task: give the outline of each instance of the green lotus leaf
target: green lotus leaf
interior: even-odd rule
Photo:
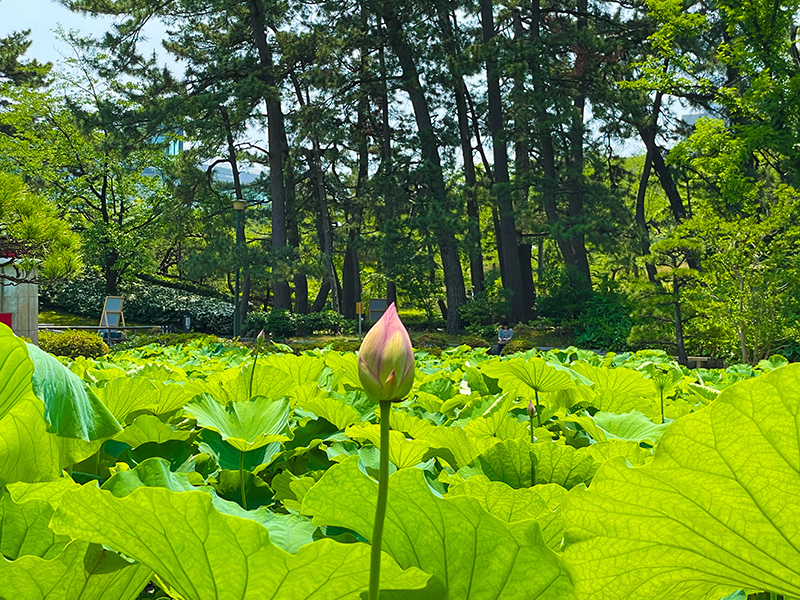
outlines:
[[[423,440],[408,440],[404,434],[398,431],[389,430],[389,460],[399,469],[411,467],[420,463],[430,448],[430,444]],[[380,451],[380,426],[373,424],[360,425],[348,427],[345,434],[352,439],[368,440]]]
[[[34,371],[34,366],[29,357],[25,342],[15,336],[10,328],[0,323],[0,419],[11,410],[14,405],[27,395],[33,394],[31,381]]]
[[[619,456],[623,457],[631,465],[636,466],[644,464],[650,461],[653,455],[650,449],[642,447],[635,441],[614,439],[608,441],[592,444],[585,448],[598,464]]]
[[[259,365],[263,364],[268,367],[273,367],[279,369],[288,375],[288,379],[292,382],[292,387],[301,386],[310,382],[318,382],[325,368],[325,362],[319,358],[314,356],[302,355],[298,356],[294,354],[291,353],[287,354],[271,354],[259,360]]]
[[[87,441],[110,437],[122,429],[120,425],[91,389],[87,388],[83,381],[52,356],[42,351],[36,346],[28,344],[27,349],[34,368],[32,383],[33,392],[45,405],[45,417],[49,425],[48,430],[61,436],[81,439]]]
[[[566,553],[580,597],[590,600],[612,600],[638,597],[653,600],[716,600],[738,589],[764,590],[793,598],[800,598],[800,529],[796,526],[800,507],[800,365],[790,365],[729,387],[710,405],[671,424],[658,445],[652,463],[631,469],[621,457],[604,463],[588,490],[572,489],[563,506],[563,519],[569,526],[565,534]]]
[[[76,463],[94,454],[101,446],[102,442],[98,440],[93,441],[64,437],[49,432],[44,416],[46,406],[34,396],[28,396],[19,401],[0,421],[0,482],[10,483],[17,481],[35,482],[52,480],[60,477],[63,468]]]
[[[426,433],[435,429],[436,427],[431,421],[414,416],[403,410],[393,409],[390,414],[390,423],[391,429],[403,432],[412,438],[417,438],[422,436]]]
[[[53,507],[45,500],[39,499],[20,502],[14,501],[9,491],[4,491],[0,497],[0,554],[10,560],[14,560],[22,556],[36,556],[48,560],[61,553],[66,545],[71,539],[67,536],[58,536],[49,527],[49,523],[54,511]],[[4,572],[0,566],[0,573]]]
[[[120,422],[129,421],[129,416],[145,411],[155,415],[168,413],[182,407],[196,395],[190,386],[178,383],[168,383],[139,376],[112,379],[106,385],[95,390],[97,394],[105,405]]]
[[[275,442],[287,441],[289,438],[281,433],[288,427],[289,404],[287,400],[272,400],[264,396],[257,396],[248,401],[234,402],[224,405],[219,403],[210,395],[205,393],[185,406],[185,411],[196,419],[199,426],[217,431],[225,441],[241,452],[251,451]]]
[[[27,555],[10,562],[0,555],[0,598],[19,600],[132,600],[138,597],[152,576],[152,570],[142,565],[128,562],[117,554],[98,545],[73,539],[58,556],[50,558]]]
[[[348,426],[361,421],[361,416],[357,409],[338,398],[332,397],[329,392],[322,389],[315,383],[308,383],[292,392],[296,402],[296,406],[326,420],[335,425],[337,429],[343,430]]]
[[[574,386],[573,379],[567,370],[557,368],[549,364],[543,359],[536,357],[531,359],[513,358],[509,360],[488,362],[481,365],[481,370],[483,374],[498,380],[500,388],[506,393],[514,397],[518,397],[534,401],[537,394],[559,391]]]
[[[183,597],[194,600],[327,600],[334,598],[357,600],[368,585],[370,548],[363,544],[341,544],[327,538],[302,546],[296,555],[289,554],[271,542],[268,530],[257,521],[219,512],[215,507],[211,494],[200,491],[172,491],[164,487],[139,487],[120,497],[91,483],[64,495],[50,525],[56,532],[91,541],[114,549],[148,567]],[[431,577],[417,569],[401,570],[389,556],[383,556],[381,588],[389,590],[403,590],[402,598],[428,598],[426,587]]]
[[[417,567],[436,575],[447,587],[448,597],[463,600],[494,600],[530,598],[568,600],[574,599],[571,581],[560,559],[544,545],[537,524],[533,521],[506,523],[485,511],[476,499],[462,496],[443,499],[432,492],[421,469],[403,469],[390,476],[388,505],[382,548],[404,567]],[[357,456],[329,469],[318,483],[304,495],[302,512],[313,515],[315,524],[349,528],[370,540],[377,495],[377,484],[359,469]]]
[[[176,430],[168,424],[163,422],[156,416],[148,414],[144,414],[135,418],[132,423],[114,437],[115,441],[122,442],[134,448],[147,443],[164,443],[170,440],[187,440],[192,436],[192,431],[180,431]]]
[[[481,475],[471,477],[464,481],[450,486],[445,497],[468,496],[476,499],[484,510],[503,521],[512,522],[534,520],[539,524],[545,544],[554,551],[560,549],[563,533],[563,526],[559,517],[548,505],[544,498],[537,492],[535,488],[515,489],[501,482],[493,482]]]
[[[637,410],[652,418],[660,417],[660,411],[657,391],[653,379],[644,377],[641,373],[633,369],[621,368],[611,368],[594,366],[584,363],[575,363],[572,368],[592,381],[592,386],[579,386],[576,391],[578,397],[599,410],[619,414]]]
[[[584,415],[580,416],[570,415],[563,418],[564,421],[577,423],[594,439],[599,442],[610,440],[629,440],[637,442],[643,442],[654,445],[658,442],[666,429],[667,424],[655,423],[642,413],[637,411],[623,414],[618,414],[606,412],[598,412],[593,416]]]
[[[199,436],[199,450],[213,456],[222,469],[237,470],[242,466],[246,470],[255,472],[264,466],[272,463],[281,452],[281,442],[273,442],[243,453],[238,449],[223,439],[219,433],[212,429],[203,429]]]
[[[500,439],[493,437],[478,437],[470,436],[462,427],[452,426],[450,427],[437,427],[423,433],[420,439],[430,444],[436,455],[442,457],[452,466],[456,468],[462,468],[474,461],[479,455],[495,444],[499,443]]]
[[[335,381],[348,386],[352,389],[361,389],[360,379],[358,375],[358,356],[354,353],[348,353],[330,352],[325,354],[324,359],[325,365],[331,369],[335,375]]]
[[[586,448],[576,449],[561,443],[543,442],[534,444],[522,439],[504,441],[494,445],[476,459],[475,464],[491,481],[501,481],[516,489],[532,487],[537,484],[556,483],[568,489],[591,479],[598,465]]]

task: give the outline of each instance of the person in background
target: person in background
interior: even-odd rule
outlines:
[[[513,329],[509,325],[508,321],[503,320],[500,328],[498,331],[498,344],[497,355],[502,355],[504,349],[507,343],[510,342],[513,336]]]

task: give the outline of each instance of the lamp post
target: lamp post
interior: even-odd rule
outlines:
[[[241,262],[244,251],[244,212],[246,205],[246,201],[236,198],[232,202],[235,215],[235,249],[234,253],[235,259],[235,294],[233,325],[233,336],[237,337],[241,336],[243,323],[241,321],[240,291]]]

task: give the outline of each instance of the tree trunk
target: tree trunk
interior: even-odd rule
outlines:
[[[571,151],[570,156],[572,176],[568,178],[572,184],[568,200],[567,221],[566,225],[558,209],[557,195],[559,182],[556,166],[553,136],[549,123],[550,117],[546,111],[545,73],[540,64],[539,57],[534,54],[529,61],[533,91],[532,105],[536,116],[534,131],[539,143],[543,174],[541,186],[542,201],[547,219],[565,264],[571,287],[580,293],[591,290],[591,281],[588,268],[588,260],[582,234],[575,240],[571,231],[574,219],[581,216],[582,210],[583,114],[586,96],[580,91],[572,105],[577,113],[573,115],[570,130]],[[545,56],[540,35],[540,24],[541,14],[539,0],[531,0],[531,41],[540,56]],[[581,0],[585,15],[586,2]],[[579,176],[577,163],[581,163]],[[575,148],[579,142],[581,148]]]
[[[484,289],[484,273],[483,256],[481,244],[480,215],[477,193],[477,179],[473,155],[472,141],[467,104],[467,94],[463,74],[457,65],[460,51],[456,38],[450,12],[444,0],[437,0],[437,16],[443,35],[445,50],[450,54],[448,62],[453,83],[464,176],[467,213],[467,234],[466,241],[470,265],[470,279],[474,294]]]
[[[577,86],[577,92],[574,98],[569,133],[569,154],[566,167],[566,183],[568,200],[567,215],[570,229],[567,234],[571,250],[567,266],[568,276],[572,285],[579,291],[584,293],[591,292],[591,277],[584,235],[579,229],[584,217],[584,195],[585,191],[584,172],[584,152],[586,89],[586,69],[581,60],[583,49],[578,49],[574,75]],[[588,0],[580,0],[577,4],[577,27],[579,36],[588,28]]]
[[[274,259],[276,266],[283,260],[287,243],[286,208],[286,199],[284,175],[284,163],[286,154],[284,117],[281,105],[280,91],[275,78],[272,50],[267,39],[265,26],[266,18],[259,0],[248,0],[248,6],[254,38],[261,65],[261,78],[265,84],[265,99],[267,112],[272,226],[271,238]],[[273,272],[274,307],[281,309],[291,309],[291,295],[288,282],[280,273],[283,269],[277,268]]]
[[[331,289],[330,280],[326,277],[323,281],[319,291],[311,307],[310,311],[313,313],[322,311],[325,307],[330,290]]]
[[[392,130],[390,122],[388,85],[388,75],[385,57],[385,43],[383,25],[379,15],[377,26],[381,39],[381,43],[379,47],[379,59],[381,83],[379,97],[381,116],[381,159],[377,176],[381,181],[383,189],[383,198],[384,202],[381,228],[383,235],[383,242],[381,256],[383,270],[386,277],[386,299],[388,304],[396,303],[396,296],[397,292],[395,279],[396,265],[394,246],[396,241],[399,236],[396,231],[397,224],[396,219],[395,197],[397,185],[394,175],[392,148]]]
[[[488,128],[492,137],[494,169],[495,179],[492,187],[499,214],[500,237],[502,241],[499,258],[501,265],[504,288],[511,293],[509,318],[514,321],[525,321],[527,315],[525,294],[523,286],[517,243],[517,235],[509,173],[508,154],[503,127],[502,103],[498,62],[496,57],[497,51],[493,44],[495,36],[492,0],[480,0],[480,8],[486,66],[488,101]]]
[[[674,317],[674,322],[676,334],[676,348],[678,363],[684,366],[688,366],[688,359],[685,347],[680,297],[680,282],[677,277],[673,277],[673,295]]]
[[[431,198],[428,209],[431,225],[438,243],[444,276],[448,310],[448,316],[446,329],[447,333],[455,333],[461,329],[462,325],[459,309],[467,301],[457,242],[450,223],[452,214],[449,206],[440,159],[438,144],[434,131],[428,103],[422,88],[411,48],[403,33],[401,24],[390,0],[385,0],[381,3],[389,41],[400,63],[403,83],[411,101],[419,135],[425,175]]]

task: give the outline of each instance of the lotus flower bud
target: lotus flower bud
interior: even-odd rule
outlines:
[[[257,344],[259,345],[264,342],[266,336],[265,333],[264,329],[262,329],[257,336],[256,341]]]
[[[370,330],[364,339],[359,352],[358,368],[360,381],[364,390],[371,399],[377,401],[401,401],[410,391],[414,378],[414,355],[409,335],[400,320],[394,303],[392,303],[381,318]]]
[[[537,412],[536,406],[534,405],[532,401],[529,401],[528,405],[526,410],[528,414],[530,419],[533,419]]]

